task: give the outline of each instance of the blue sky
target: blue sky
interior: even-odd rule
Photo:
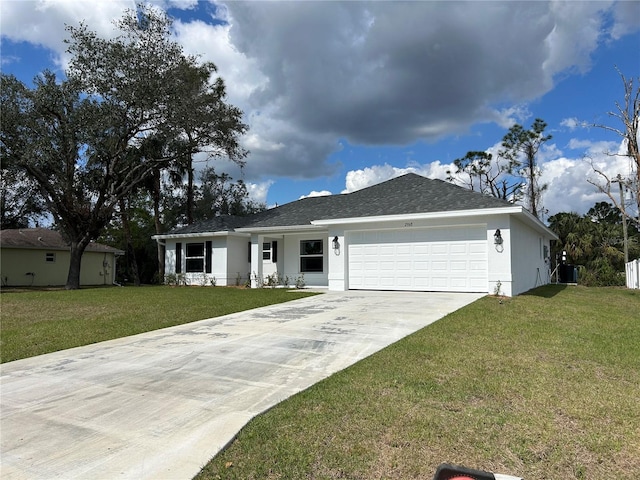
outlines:
[[[228,89],[228,100],[242,109],[250,129],[242,142],[251,152],[243,172],[225,162],[213,163],[216,169],[246,180],[255,199],[269,205],[287,203],[304,195],[352,191],[410,171],[443,180],[454,159],[462,157],[469,149],[494,151],[513,122],[529,127],[536,117],[544,119],[553,138],[539,156],[543,182],[550,185],[542,201],[550,216],[562,210],[583,213],[603,198],[586,180],[591,174],[586,155],[613,175],[629,167],[627,161],[605,155],[620,148],[620,138],[607,131],[579,126],[586,122],[618,125],[607,115],[624,96],[616,65],[624,75],[640,81],[640,2],[316,2],[218,2],[178,0],[152,2],[175,18],[175,36],[187,52],[216,63]],[[62,73],[65,64],[64,25],[84,22],[101,36],[113,35],[112,21],[135,2],[111,0],[22,1],[10,0],[0,3],[2,72],[14,74],[27,83],[46,67]]]

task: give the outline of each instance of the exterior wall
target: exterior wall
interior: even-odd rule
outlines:
[[[3,286],[60,286],[65,285],[68,277],[70,256],[68,251],[5,248],[0,250],[1,277]],[[111,253],[105,253],[85,251],[82,258],[80,281],[80,285],[111,285],[115,278],[115,255]],[[55,262],[46,262],[46,253],[55,253]]]
[[[328,284],[329,290],[338,291],[345,291],[349,289],[348,278],[348,247],[346,235],[344,228],[335,228],[329,230],[327,239],[328,251],[327,259],[328,265]],[[338,238],[338,248],[334,249],[332,244],[336,235]]]
[[[269,259],[264,259],[262,255],[265,251],[263,247],[261,256],[258,258],[262,258],[263,278],[273,275],[282,275],[283,269],[283,261],[280,254],[283,248],[282,237],[264,236],[261,244],[264,248],[264,243],[268,243],[270,248],[267,250],[269,253]],[[273,246],[273,242],[277,243],[276,247],[278,251],[275,253],[276,262],[273,261],[274,255]]]
[[[250,242],[250,238],[246,237],[235,237],[229,236],[227,238],[226,261],[226,278],[225,285],[243,285],[248,281],[251,269],[251,265],[249,261],[248,246]],[[214,253],[214,260],[217,254]]]
[[[300,270],[300,240],[323,240],[323,271],[316,273],[304,273],[304,280],[306,286],[315,286],[326,287],[328,283],[328,254],[326,236],[326,231],[317,231],[319,232],[299,234],[295,233],[278,236],[261,235],[255,234],[251,237],[252,248],[251,259],[251,284],[253,288],[257,287],[256,276],[266,282],[269,275],[277,274],[282,281],[287,280],[290,286],[295,285],[297,279],[303,276]],[[263,260],[263,245],[266,241],[272,244],[273,240],[277,242],[277,263],[270,260]]]
[[[327,231],[317,231],[319,232],[310,233],[287,235],[282,239],[284,246],[280,253],[283,261],[282,268],[282,273],[283,277],[289,277],[290,285],[295,285],[295,279],[304,275],[304,281],[307,286],[317,286],[324,287],[328,286],[329,266],[330,244],[327,239]],[[300,271],[300,240],[323,240],[323,271],[316,273],[304,273]]]
[[[550,265],[546,259],[544,254],[548,257],[550,250],[550,239],[542,234],[534,230],[518,220],[514,218],[511,221],[512,226],[511,231],[511,240],[512,244],[511,253],[511,257],[513,276],[513,296],[527,291],[538,286],[550,283]]]
[[[167,239],[165,251],[165,270],[167,276],[176,274],[176,244],[181,243],[181,277],[187,285],[211,286],[214,282],[216,286],[229,286],[238,283],[243,286],[246,281],[250,269],[247,246],[248,237],[222,236],[215,236],[186,237],[181,239]],[[186,272],[186,243],[205,243],[209,241],[212,242],[211,273],[199,272]]]
[[[165,243],[165,277],[176,273],[176,240],[172,239],[167,239]]]
[[[488,286],[487,293],[492,294],[498,294],[508,296],[514,295],[513,290],[513,284],[511,254],[512,241],[511,228],[511,224],[512,218],[508,215],[495,215],[487,218],[487,241],[489,246],[488,251]],[[499,228],[503,241],[501,245],[495,244],[495,233]]]

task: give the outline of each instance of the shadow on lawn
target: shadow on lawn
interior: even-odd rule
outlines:
[[[552,298],[567,288],[567,284],[550,284],[541,286],[528,291],[522,294],[526,296],[535,296],[545,298]]]

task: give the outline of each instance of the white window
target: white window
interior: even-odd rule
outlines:
[[[271,260],[271,243],[269,242],[264,242],[263,245],[263,260]]]
[[[300,273],[319,273],[323,272],[323,240],[302,240],[300,243]]]
[[[47,252],[45,255],[45,262],[50,263],[54,263],[56,258],[56,256],[55,252]]]
[[[186,273],[203,273],[205,264],[205,247],[204,243],[187,243],[186,246]]]

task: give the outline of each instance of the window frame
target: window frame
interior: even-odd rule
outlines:
[[[54,252],[46,252],[45,255],[45,263],[55,263],[56,261],[56,253]]]
[[[205,242],[194,242],[190,243],[185,243],[185,273],[205,273],[205,265],[206,253]],[[192,251],[195,247],[201,247],[201,255],[200,252],[200,248],[198,248],[196,252]],[[199,268],[193,266],[194,262],[196,265],[200,264]]]
[[[324,273],[324,241],[321,239],[307,239],[303,240],[300,240],[300,247],[299,258],[300,256],[299,267],[300,273]],[[309,266],[309,262],[317,265],[318,260],[320,261],[319,268],[317,267]],[[304,246],[310,244],[314,245],[310,248]],[[319,252],[317,246],[319,245]]]
[[[262,258],[264,262],[266,260],[269,261],[271,260],[271,243],[269,242],[263,242],[262,245]]]

